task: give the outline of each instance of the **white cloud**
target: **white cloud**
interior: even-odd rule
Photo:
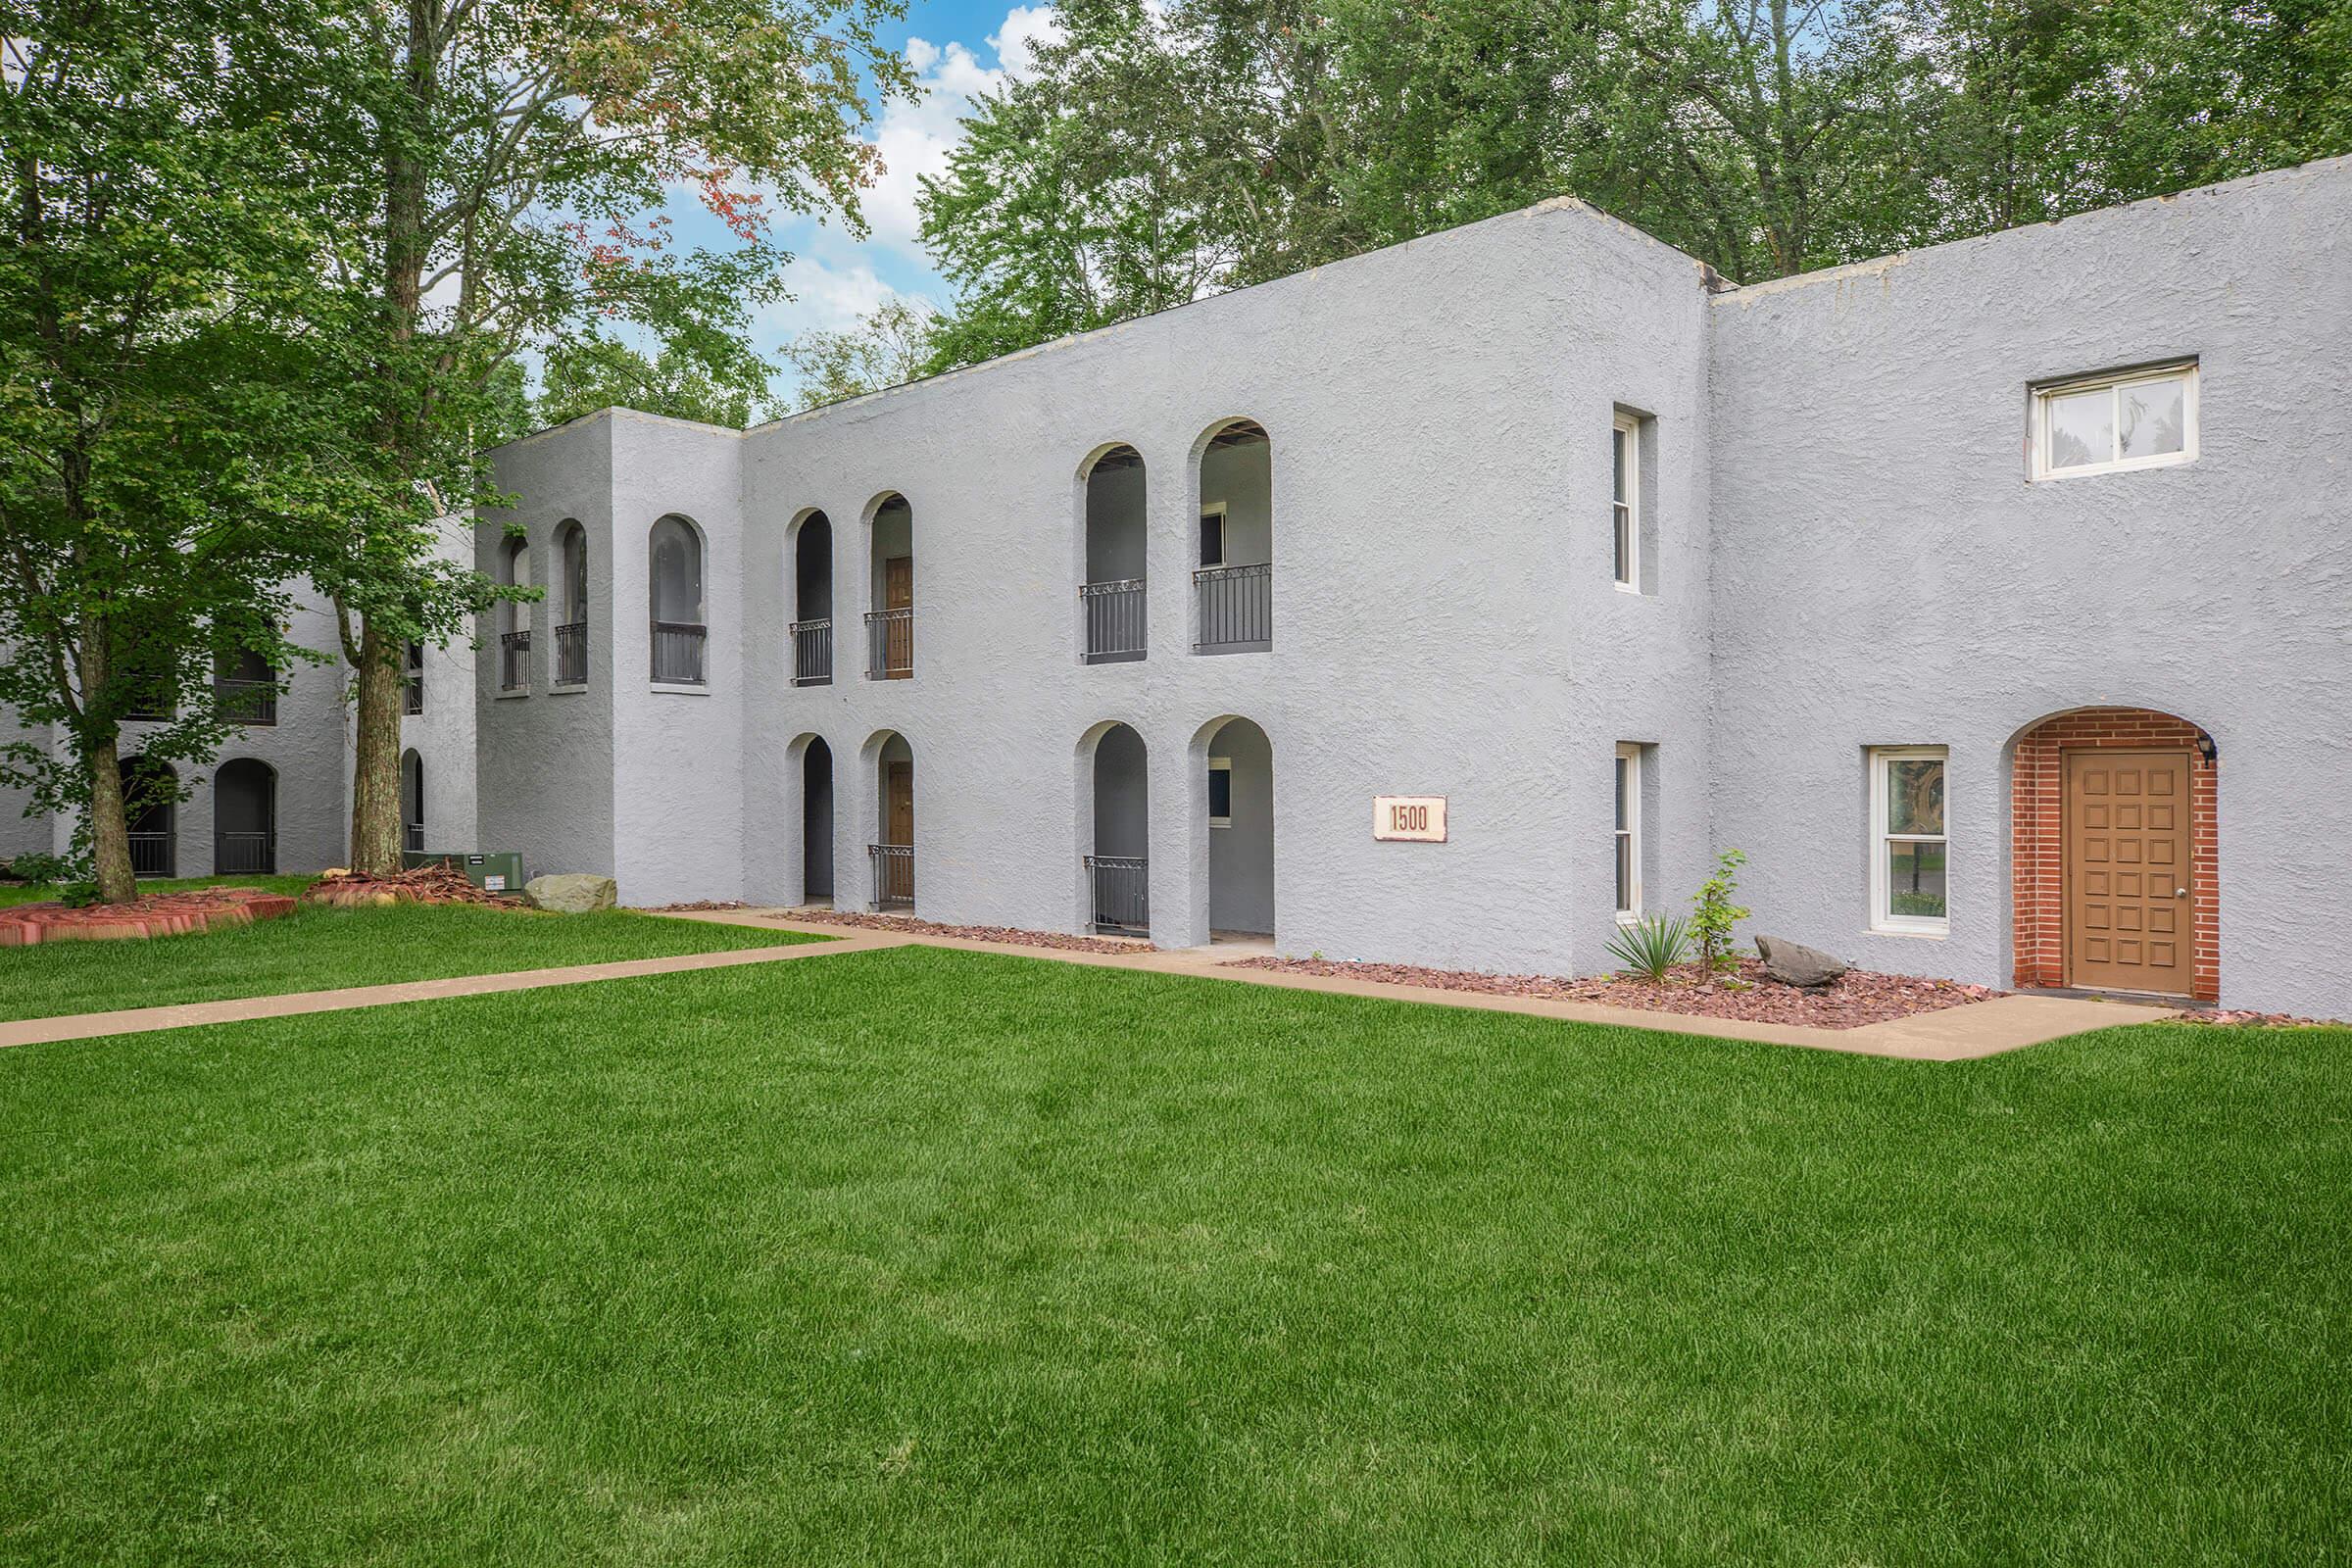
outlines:
[[[1036,46],[1058,33],[1059,23],[1051,5],[1015,5],[986,41],[999,64],[985,67],[968,44],[953,41],[941,45],[922,38],[910,39],[905,51],[922,95],[913,103],[895,102],[885,110],[874,140],[886,169],[861,201],[876,242],[922,258],[916,201],[921,175],[941,173],[959,135],[958,123],[976,98],[1033,71]]]
[[[862,259],[834,264],[805,253],[796,257],[785,277],[794,297],[768,306],[760,312],[754,330],[761,348],[768,349],[804,331],[814,329],[836,330],[846,328],[898,293]]]

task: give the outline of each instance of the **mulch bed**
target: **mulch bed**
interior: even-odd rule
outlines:
[[[1130,954],[1152,951],[1150,944],[1140,941],[1120,941],[1096,937],[994,926],[964,926],[853,911],[819,910],[794,910],[787,915],[792,920],[1034,947],[1061,951],[1108,954]]]
[[[32,904],[0,909],[0,947],[24,947],[71,940],[122,940],[195,933],[291,914],[297,907],[294,898],[250,887],[225,887],[146,896],[130,903],[71,907],[59,903]]]
[[[1273,957],[1236,960],[1228,965],[1458,991],[1588,1003],[1643,1010],[1832,1029],[1847,1029],[1988,1000],[2004,995],[1994,989],[1940,980],[1851,970],[1817,990],[1792,987],[1765,978],[1759,960],[1742,958],[1734,977],[1743,988],[1704,985],[1696,964],[1682,965],[1665,986],[1612,975],[1581,979],[1432,969],[1416,966]]]
[[[370,906],[407,903],[434,905],[471,905],[515,908],[523,907],[517,901],[475,887],[462,872],[444,863],[434,863],[376,878],[347,873],[325,875],[303,894],[305,901],[342,907]]]
[[[758,906],[741,901],[719,901],[702,900],[677,903],[649,907],[643,912],[662,913],[729,911],[752,908]]]
[[[2188,1010],[2161,1022],[2181,1024],[2289,1028],[2352,1028],[2352,1020],[2327,1019],[2278,1012],[2266,1012],[2243,1009],[2215,1009],[2206,1011]]]

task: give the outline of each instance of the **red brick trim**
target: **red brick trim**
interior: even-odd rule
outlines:
[[[2065,751],[2081,748],[2196,750],[2203,732],[2187,721],[2152,710],[2109,708],[2078,710],[2049,718],[2018,741],[2011,762],[2014,984],[2021,987],[2065,985],[2061,812]],[[2200,759],[2191,772],[2191,872],[2196,905],[2191,936],[2194,1000],[2219,1001],[2218,768]]]

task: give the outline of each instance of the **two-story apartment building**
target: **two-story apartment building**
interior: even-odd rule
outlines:
[[[1722,847],[1741,848],[1755,924],[1879,968],[1987,983],[2144,992],[2337,1014],[2352,1011],[2352,890],[2313,827],[2352,760],[2352,161],[2335,160],[2039,226],[1746,288],[1593,210],[1565,199],[744,432],[611,410],[499,449],[496,479],[518,505],[476,532],[480,565],[549,592],[483,628],[469,734],[418,735],[425,842],[521,852],[529,869],[612,872],[632,904],[703,898],[891,907],[958,923],[1147,932],[1164,946],[1261,932],[1286,953],[1495,969],[1591,972],[1617,921],[1681,909]],[[432,807],[430,782],[470,776],[476,808]]]

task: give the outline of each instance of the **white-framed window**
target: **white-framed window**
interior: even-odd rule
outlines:
[[[1224,566],[1226,563],[1225,535],[1228,504],[1222,501],[1203,505],[1200,509],[1198,566],[1204,569]]]
[[[2034,477],[2066,477],[2185,463],[2196,457],[2198,406],[2196,365],[2192,362],[2036,387],[2033,404]]]
[[[1618,590],[1640,592],[1640,420],[1632,415],[1617,415],[1612,425],[1612,522],[1613,581]]]
[[[1621,743],[1614,751],[1614,836],[1616,914],[1621,923],[1639,920],[1642,909],[1641,746]]]
[[[1872,926],[1881,931],[1940,936],[1948,932],[1948,834],[1945,782],[1948,752],[1942,747],[1874,748],[1870,753],[1872,815]]]
[[[1218,828],[1231,827],[1232,766],[1230,760],[1212,757],[1208,760],[1207,800],[1209,827]]]

